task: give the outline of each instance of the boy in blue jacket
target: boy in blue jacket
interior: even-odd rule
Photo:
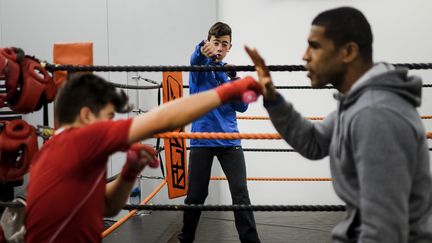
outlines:
[[[187,196],[185,200],[185,204],[203,204],[207,196],[213,158],[217,157],[228,180],[233,204],[250,204],[247,186],[245,160],[240,140],[204,139],[190,139],[189,182]],[[225,23],[217,22],[210,28],[207,39],[198,44],[192,54],[190,64],[193,65],[222,66],[227,64],[223,60],[231,48],[231,28]],[[244,112],[249,107],[246,103],[235,101],[223,105],[211,111],[204,116],[192,122],[192,132],[213,132],[238,133],[236,112]],[[212,71],[208,72],[191,72],[189,82],[191,95],[211,89],[235,79],[235,73],[217,72]],[[254,217],[252,211],[234,211],[236,226],[241,242],[260,242],[257,232]],[[193,242],[201,211],[185,211],[184,214],[182,231],[178,237],[181,242]]]

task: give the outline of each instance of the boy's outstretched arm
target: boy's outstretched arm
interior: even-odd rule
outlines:
[[[258,82],[250,76],[233,82],[226,83],[214,89],[174,100],[156,108],[148,112],[138,116],[133,119],[128,138],[129,144],[151,137],[155,134],[162,132],[169,131],[183,126],[195,120],[223,103],[235,100],[241,100],[242,94],[249,90],[255,91],[258,95],[262,93],[262,89]]]

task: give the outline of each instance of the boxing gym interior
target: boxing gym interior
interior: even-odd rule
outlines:
[[[232,30],[232,46],[224,60],[233,67],[211,70],[235,71],[238,77],[258,77],[252,62],[245,50],[244,45],[256,48],[264,58],[267,65],[274,65],[270,72],[275,87],[285,100],[289,100],[300,114],[313,122],[320,122],[337,108],[338,103],[334,96],[337,90],[332,87],[313,88],[304,67],[304,57],[312,19],[323,10],[348,5],[361,10],[370,22],[373,34],[373,61],[407,66],[409,74],[418,76],[423,80],[421,105],[417,109],[427,135],[429,157],[432,146],[432,48],[431,44],[432,2],[425,0],[404,1],[320,0],[299,1],[291,0],[173,0],[77,1],[56,0],[21,1],[0,0],[0,47],[18,47],[38,60],[54,82],[63,82],[69,73],[85,71],[97,74],[126,92],[134,109],[126,114],[116,114],[115,119],[131,118],[143,114],[174,99],[190,95],[189,73],[195,70],[190,63],[191,55],[199,43],[207,38],[208,29],[216,22],[228,23]],[[284,140],[273,125],[263,104],[263,98],[259,96],[256,101],[249,102],[246,112],[236,112],[239,133],[231,138],[230,135],[206,133],[192,134],[190,125],[146,139],[143,143],[155,148],[160,163],[154,168],[146,166],[138,177],[126,205],[117,216],[103,218],[102,243],[125,242],[166,243],[180,242],[178,238],[183,226],[183,214],[188,211],[201,212],[194,243],[241,243],[234,219],[234,211],[253,211],[257,232],[261,242],[276,243],[332,243],[332,231],[337,224],[346,218],[346,203],[336,194],[328,156],[315,160],[306,159]],[[185,203],[188,186],[190,143],[191,139],[240,139],[244,154],[250,205],[233,205],[230,189],[225,173],[217,158],[213,158],[207,196],[203,205],[189,205]],[[54,94],[46,90],[44,101],[28,99],[14,106],[3,105],[0,109],[1,132],[6,125],[18,120],[30,125],[39,149],[53,135],[56,125],[54,110]],[[15,205],[14,199],[25,196],[29,178],[28,171],[31,166],[30,160],[26,166],[12,167],[20,175],[8,176],[2,164],[0,168],[0,212]],[[121,171],[126,159],[125,152],[115,152],[108,160],[106,174],[107,183],[115,179]],[[9,88],[0,75],[0,99],[6,99]],[[19,92],[30,94],[32,89],[19,87]],[[5,140],[0,140],[0,149],[4,149]]]

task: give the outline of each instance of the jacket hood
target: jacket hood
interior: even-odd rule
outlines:
[[[395,68],[388,68],[386,71],[374,76],[370,77],[369,79],[365,80],[357,86],[354,85],[352,89],[345,95],[343,105],[345,107],[349,106],[353,103],[365,92],[372,89],[379,90],[386,90],[396,94],[402,97],[414,106],[416,107],[420,106],[421,102],[422,82],[421,78],[417,76],[408,76],[408,69],[404,68],[397,67]],[[394,67],[388,64],[384,64],[388,67]]]

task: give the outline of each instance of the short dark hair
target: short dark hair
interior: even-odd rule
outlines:
[[[366,61],[372,61],[372,47],[373,37],[370,25],[363,13],[356,9],[351,7],[338,7],[340,8],[331,9],[323,12],[316,16],[312,22],[312,25],[321,26],[325,28],[325,36],[333,41],[336,47],[339,47],[349,42],[355,42],[359,47],[359,51],[362,58]]]
[[[230,37],[231,42],[232,40],[232,31],[229,25],[226,24],[222,22],[217,22],[209,29],[208,34],[208,40],[210,40],[211,36],[220,37],[225,35],[229,35]]]
[[[68,80],[65,81],[59,90],[55,102],[55,111],[59,125],[61,125],[73,123],[83,107],[88,107],[94,114],[98,115],[101,110],[109,104],[113,104],[116,112],[121,113],[129,112],[132,108],[128,103],[128,98],[123,90],[118,91],[113,84],[98,76],[91,73],[77,73],[69,76]]]

